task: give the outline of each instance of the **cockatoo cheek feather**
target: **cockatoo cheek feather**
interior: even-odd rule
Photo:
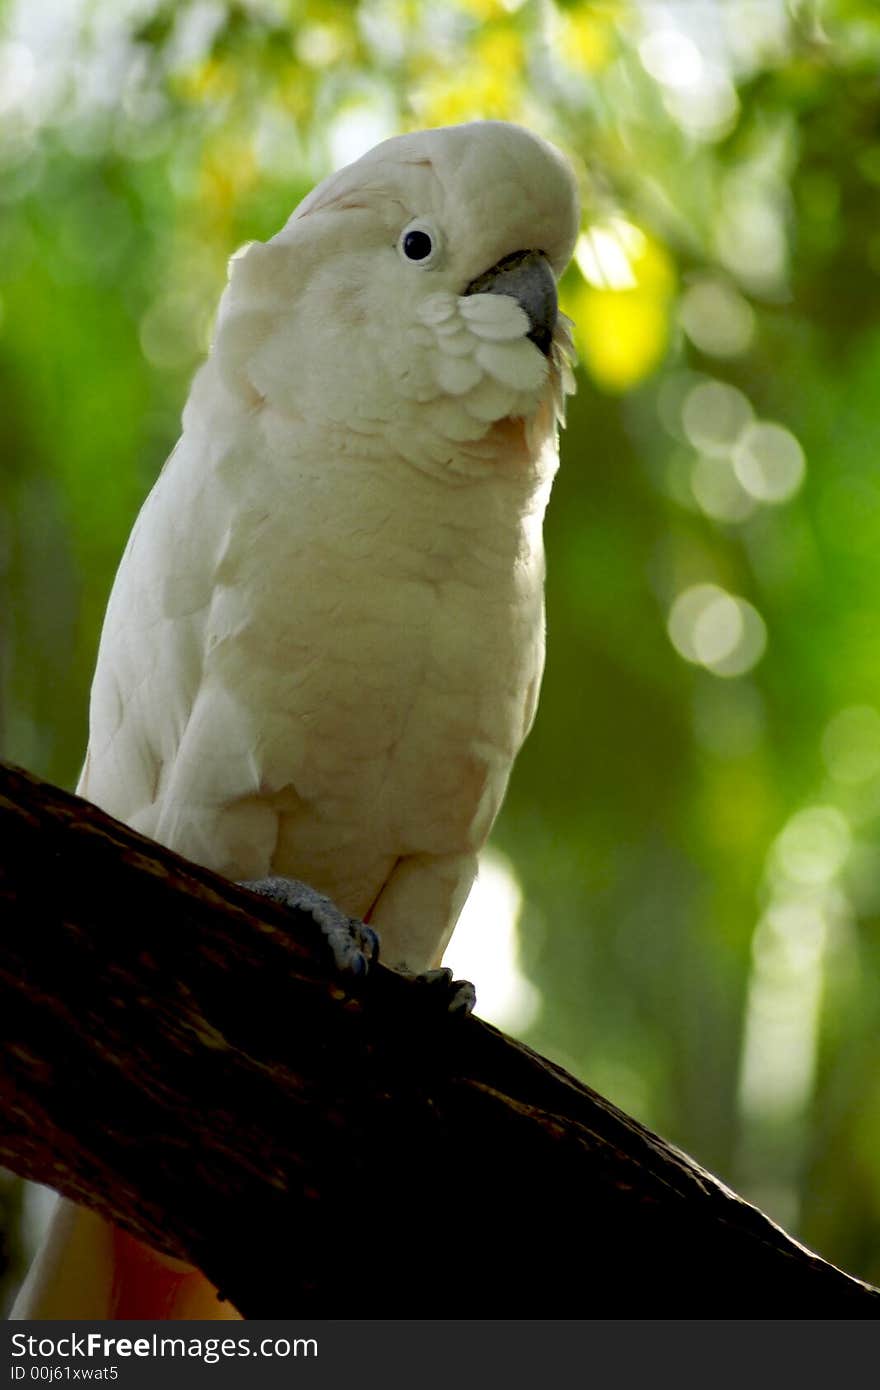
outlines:
[[[243,399],[275,411],[326,444],[329,429],[338,449],[347,452],[352,439],[367,441],[368,453],[390,447],[418,466],[456,471],[456,445],[480,442],[497,420],[533,417],[557,370],[528,339],[529,321],[516,301],[504,295],[461,296],[437,287],[436,281],[403,264],[387,237],[376,237],[375,221],[358,208],[315,214],[299,238],[298,251],[317,241],[331,252],[329,261],[314,257],[314,269],[298,292],[285,292],[284,280],[290,245],[254,247],[239,261],[220,320],[215,349],[218,368]],[[269,257],[276,261],[275,308],[254,303],[254,282],[259,285]],[[332,244],[341,219],[348,237],[355,233],[359,249],[332,255]],[[460,461],[470,473],[479,450]],[[309,401],[308,413],[296,402]]]

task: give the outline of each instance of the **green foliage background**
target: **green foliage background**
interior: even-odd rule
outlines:
[[[525,889],[521,957],[544,1002],[528,1038],[758,1201],[826,1257],[880,1283],[880,289],[880,17],[870,0],[679,0],[679,4],[469,0],[438,6],[416,0],[7,3],[0,10],[0,745],[3,755],[69,787],[84,752],[88,690],[103,609],[130,523],[174,440],[189,378],[205,348],[228,257],[243,241],[273,234],[305,191],[337,161],[396,130],[490,115],[519,120],[557,140],[571,155],[583,187],[585,236],[563,289],[583,360],[547,527],[549,655],[539,720],[519,762],[496,834]],[[14,1237],[15,1187],[7,1183],[8,1227]]]

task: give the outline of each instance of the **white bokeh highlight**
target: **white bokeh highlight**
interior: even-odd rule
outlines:
[[[731,594],[716,584],[706,583],[689,587],[676,598],[670,610],[667,625],[668,635],[674,647],[685,660],[704,667],[714,675],[725,677],[741,676],[753,668],[764,654],[767,639],[765,623],[756,609],[744,599]]]
[[[522,893],[510,861],[496,851],[488,851],[481,855],[479,872],[442,963],[452,970],[455,978],[471,980],[477,991],[476,1014],[513,1035],[524,1032],[537,1018],[541,1004],[541,994],[519,967],[518,925],[523,903]]]

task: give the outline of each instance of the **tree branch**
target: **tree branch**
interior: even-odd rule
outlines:
[[[355,994],[331,976],[312,921],[253,895],[150,842],[90,805],[13,768],[0,769],[0,1160],[26,1177],[50,1184],[157,1247],[196,1263],[246,1317],[328,1316],[477,1317],[772,1316],[872,1317],[880,1313],[880,1293],[812,1255],[685,1156],[555,1066],[476,1019],[452,1018],[430,1004],[422,987],[379,966]]]

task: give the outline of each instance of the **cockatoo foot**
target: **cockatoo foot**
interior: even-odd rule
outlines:
[[[331,949],[337,970],[342,974],[363,977],[379,955],[379,936],[373,929],[356,918],[347,917],[329,898],[300,881],[280,876],[272,876],[258,880],[243,882],[240,886],[287,906],[308,913],[317,924]]]
[[[445,967],[441,967],[420,973],[414,977],[416,981],[426,987],[430,992],[430,998],[445,1002],[446,1013],[467,1016],[472,1012],[476,1001],[476,992],[472,982],[453,980],[452,971]]]

